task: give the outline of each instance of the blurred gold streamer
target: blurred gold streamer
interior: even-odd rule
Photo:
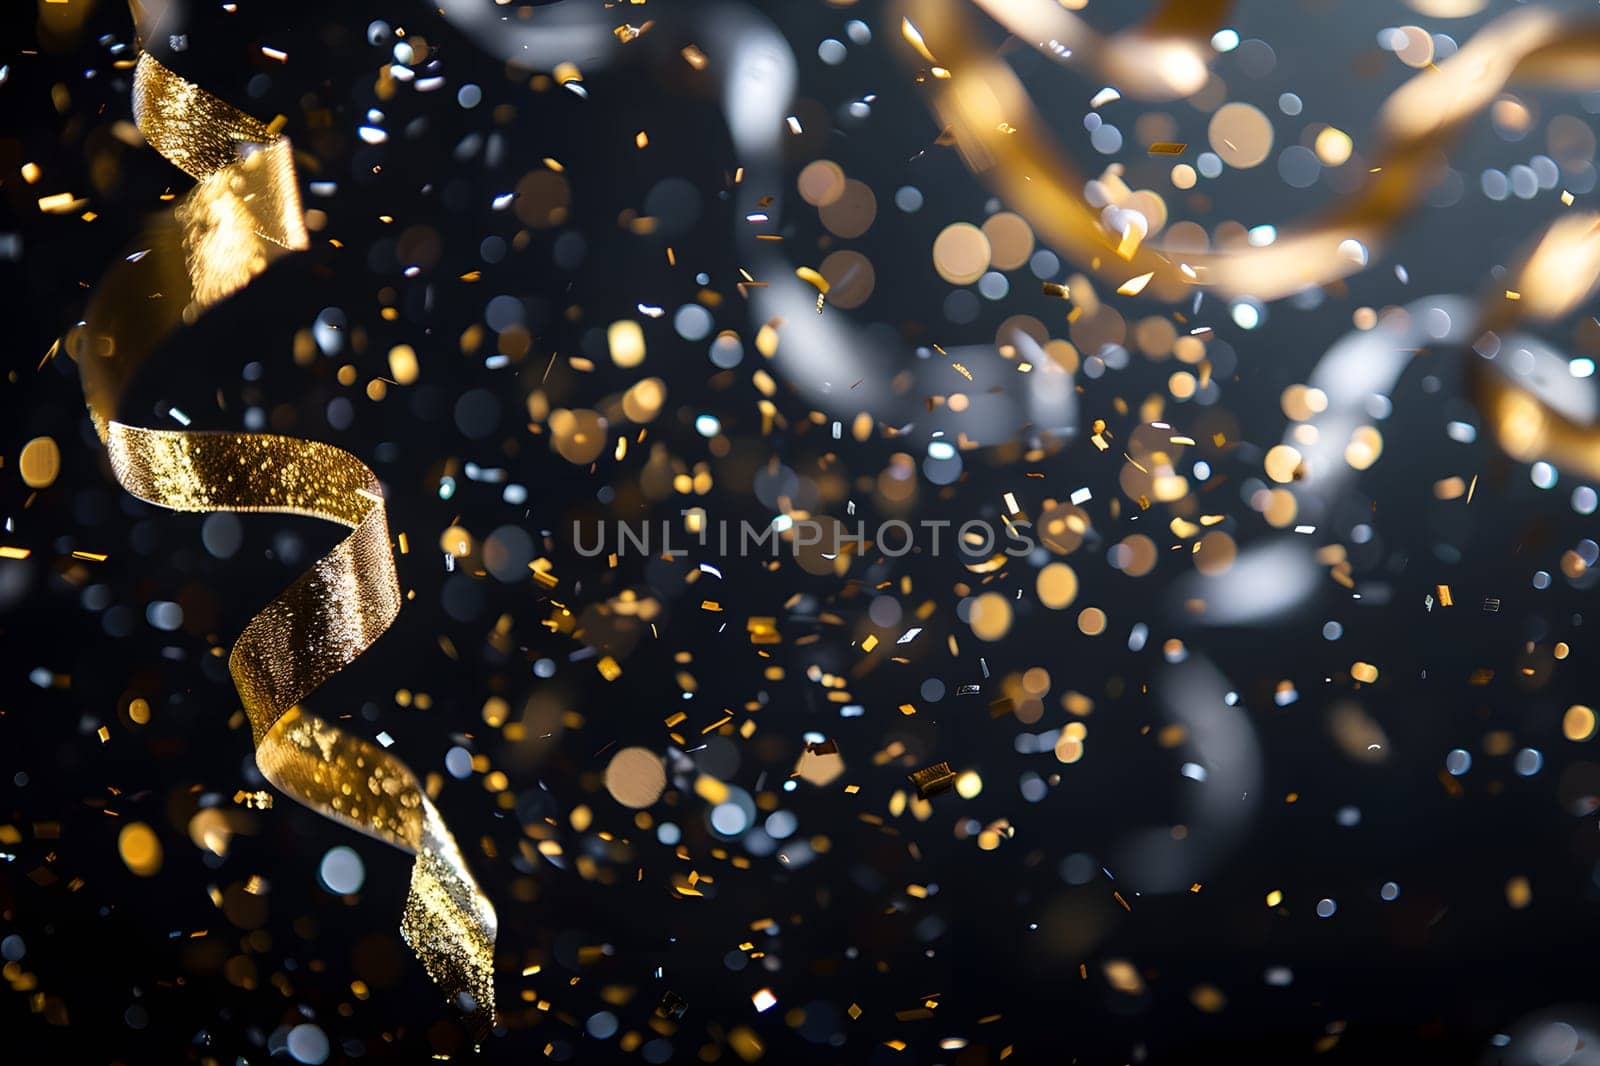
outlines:
[[[1280,228],[1279,239],[1267,247],[1213,252],[1174,252],[1109,231],[1081,193],[1086,182],[1055,143],[1020,79],[990,48],[965,11],[964,0],[896,0],[912,47],[944,71],[929,79],[933,109],[950,131],[965,162],[1060,251],[1117,283],[1148,273],[1153,275],[1146,291],[1160,299],[1178,299],[1189,286],[1203,286],[1225,294],[1271,300],[1360,271],[1431,184],[1446,148],[1469,121],[1512,83],[1589,90],[1600,86],[1600,27],[1536,9],[1515,11],[1485,26],[1453,56],[1416,75],[1388,98],[1378,115],[1372,171],[1356,192],[1310,222]],[[1194,62],[1228,5],[1213,1],[1167,0],[1140,30],[1100,39],[1048,0],[977,0],[1018,38],[1038,44],[1072,32],[1094,49],[1083,58],[1099,72],[1127,77],[1118,89],[1151,98],[1171,98],[1196,89]]]
[[[1151,101],[1184,98],[1200,90],[1209,78],[1210,36],[1223,24],[1233,0],[1170,0],[1157,6],[1143,24],[1107,39],[1057,0],[972,0],[978,6],[1018,38],[1059,63],[1089,65],[1096,76],[1128,96]]]
[[[289,142],[273,130],[184,79],[144,52],[138,59],[133,97],[136,123],[148,143],[198,182],[173,211],[161,215],[146,235],[149,245],[113,267],[97,288],[86,322],[72,336],[70,349],[80,366],[91,413],[120,485],[143,500],[178,511],[288,512],[349,526],[351,534],[250,621],[232,651],[229,667],[250,721],[260,770],[281,791],[324,815],[416,854],[401,932],[435,981],[468,1012],[477,1036],[484,1036],[494,1021],[492,968],[497,916],[469,873],[452,836],[415,776],[387,752],[299,709],[297,704],[376,641],[396,617],[401,601],[379,480],[359,459],[331,445],[274,435],[153,430],[115,421],[117,402],[128,379],[170,331],[246,285],[276,257],[308,246]]]
[[[1516,372],[1505,365],[1512,357],[1503,360],[1467,355],[1467,385],[1475,403],[1503,451],[1521,463],[1545,459],[1568,473],[1585,478],[1600,478],[1600,425],[1577,421],[1531,390],[1518,384]],[[1509,291],[1518,297],[1491,301],[1479,324],[1485,334],[1498,334],[1524,319],[1546,321],[1564,317],[1592,298],[1600,287],[1600,214],[1588,212],[1564,217],[1551,225],[1511,276]]]

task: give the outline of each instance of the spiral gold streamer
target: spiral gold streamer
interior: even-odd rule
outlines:
[[[274,786],[315,811],[416,855],[400,931],[435,982],[467,1011],[477,1036],[484,1036],[494,1021],[492,966],[497,922],[493,908],[477,886],[442,818],[411,771],[385,751],[301,710],[297,704],[370,646],[396,618],[401,601],[379,480],[358,458],[327,444],[274,435],[154,430],[116,421],[117,402],[129,377],[170,331],[241,288],[279,255],[308,247],[289,141],[142,53],[137,62],[133,99],[136,123],[147,142],[198,182],[175,209],[159,217],[147,235],[149,245],[109,270],[70,346],[82,372],[89,408],[119,484],[143,500],[177,511],[273,512],[308,516],[347,526],[352,533],[250,621],[230,653],[230,670],[251,725],[259,769]]]
[[[1279,239],[1267,247],[1207,252],[1176,252],[1148,242],[1130,250],[1123,234],[1109,231],[1081,193],[1086,182],[1052,140],[1023,83],[1003,60],[990,53],[960,0],[898,0],[914,47],[945,69],[930,80],[933,109],[950,130],[965,162],[1061,252],[1117,283],[1149,273],[1148,293],[1161,299],[1177,299],[1189,286],[1203,286],[1227,295],[1277,299],[1309,286],[1328,283],[1361,270],[1429,187],[1444,148],[1500,93],[1514,84],[1589,90],[1600,87],[1600,27],[1535,9],[1512,12],[1483,27],[1456,54],[1411,78],[1388,98],[1378,116],[1372,171],[1359,189],[1318,217],[1295,227],[1280,227]],[[1140,31],[1105,40],[1095,38],[1098,68],[1112,72],[1150,63],[1151,67],[1133,86],[1148,96],[1174,96],[1191,83],[1197,39],[1226,8],[1224,4],[1168,0]],[[1021,39],[1048,44],[1053,5],[1035,0],[979,0]]]

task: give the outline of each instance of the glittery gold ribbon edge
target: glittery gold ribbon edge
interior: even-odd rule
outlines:
[[[258,765],[275,787],[318,812],[416,855],[400,931],[434,981],[465,1008],[476,1036],[486,1035],[494,1020],[492,969],[497,917],[468,871],[451,833],[413,774],[389,754],[299,709],[297,702],[370,646],[398,614],[400,599],[380,485],[370,469],[340,448],[274,435],[153,430],[121,423],[114,418],[122,386],[175,320],[117,350],[118,330],[94,328],[107,315],[92,308],[75,353],[83,370],[86,397],[120,485],[139,498],[173,510],[292,513],[337,522],[353,532],[250,621],[230,657],[230,667],[251,723]],[[187,321],[247,284],[278,253],[307,246],[287,140],[141,53],[135,74],[135,118],[150,144],[198,181],[173,214],[183,227],[182,267],[189,287],[182,317]],[[139,277],[172,279],[174,249],[163,245]],[[303,643],[308,633],[324,640],[318,649]],[[122,280],[133,267],[119,262]]]

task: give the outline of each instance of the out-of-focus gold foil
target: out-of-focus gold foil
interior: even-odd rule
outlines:
[[[933,107],[966,163],[1060,252],[1118,284],[1149,272],[1148,293],[1162,300],[1178,299],[1188,286],[1203,286],[1227,295],[1275,299],[1356,273],[1375,257],[1382,243],[1431,185],[1445,148],[1475,115],[1512,84],[1590,90],[1600,87],[1600,26],[1534,8],[1513,12],[1483,27],[1454,55],[1414,76],[1386,100],[1377,119],[1370,173],[1358,190],[1310,222],[1281,227],[1272,245],[1219,252],[1173,252],[1147,240],[1129,255],[1118,254],[1124,235],[1110,232],[1083,196],[1085,180],[1055,143],[1020,79],[990,48],[966,12],[966,0],[898,0],[898,12],[914,25],[924,58],[930,55],[938,70],[927,79]],[[1228,8],[1222,3],[1168,0],[1137,30],[1104,40],[1075,25],[1077,18],[1041,0],[979,0],[980,5],[1023,41],[1048,42],[1065,32],[1096,46],[1082,58],[1100,72],[1123,73],[1122,91],[1150,98],[1172,98],[1193,90],[1195,60]],[[1143,65],[1144,73],[1129,77],[1128,70]]]
[[[1600,478],[1600,425],[1576,421],[1483,359],[1468,355],[1467,382],[1473,400],[1502,450],[1518,461],[1548,460],[1569,474],[1584,478]],[[1479,326],[1488,333],[1506,330],[1521,320],[1553,320],[1571,313],[1592,298],[1600,284],[1600,213],[1586,212],[1565,216],[1551,225],[1511,276],[1508,291],[1517,293],[1517,300],[1491,298]]]
[[[173,210],[155,220],[138,252],[113,267],[96,291],[88,317],[69,345],[81,368],[90,411],[120,485],[139,498],[173,510],[291,513],[349,526],[351,534],[252,619],[233,648],[229,666],[252,728],[258,766],[273,786],[318,812],[416,855],[401,931],[435,982],[464,1007],[481,1038],[495,1018],[492,970],[497,915],[470,875],[453,837],[412,772],[387,752],[299,709],[299,703],[372,644],[396,618],[401,601],[379,480],[358,458],[327,444],[274,435],[154,430],[115,420],[124,383],[170,331],[246,285],[278,255],[308,246],[289,141],[145,55],[138,59],[133,99],[137,126],[149,143],[198,182]]]

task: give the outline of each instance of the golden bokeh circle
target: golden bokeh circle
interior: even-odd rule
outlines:
[[[800,173],[797,180],[797,187],[800,195],[807,203],[820,208],[835,203],[845,194],[847,179],[842,167],[830,160],[819,159],[808,164]]]
[[[1274,133],[1270,119],[1259,109],[1249,103],[1233,102],[1223,106],[1213,115],[1208,127],[1208,140],[1212,149],[1228,165],[1237,169],[1247,169],[1257,166],[1266,159],[1273,145]]]
[[[653,420],[659,412],[665,401],[667,392],[664,381],[656,376],[640,380],[624,392],[621,400],[624,415],[633,422],[642,424]]]
[[[119,855],[130,871],[140,877],[151,877],[160,871],[163,861],[163,850],[159,839],[151,827],[142,822],[130,822],[122,827],[118,835],[117,844]]]
[[[847,249],[833,252],[819,264],[819,271],[829,284],[826,302],[843,309],[853,309],[865,303],[875,289],[875,271],[870,260],[860,252]]]
[[[571,200],[571,190],[563,175],[543,169],[529,172],[517,183],[513,211],[522,222],[536,228],[546,228],[561,225],[568,217]]]
[[[47,436],[41,436],[28,441],[21,451],[18,462],[19,472],[25,484],[34,489],[46,488],[56,480],[60,470],[60,451],[53,439]]]
[[[869,186],[857,179],[847,179],[844,189],[838,198],[820,208],[819,212],[823,225],[836,236],[849,239],[861,236],[872,226],[876,216],[877,206],[875,194]]]
[[[563,458],[576,465],[587,465],[599,457],[606,444],[607,426],[604,418],[594,411],[587,409],[557,409],[552,411],[548,422],[552,445]]]
[[[1031,227],[1021,216],[1011,212],[998,212],[985,220],[981,228],[990,245],[991,251],[990,258],[993,268],[1000,270],[1011,270],[1025,265],[1033,252],[1035,239]]]
[[[1574,742],[1583,742],[1592,738],[1596,731],[1597,720],[1595,712],[1585,705],[1576,704],[1569,707],[1563,716],[1562,725],[1564,738]]]
[[[1224,531],[1213,530],[1201,538],[1194,553],[1194,562],[1197,570],[1208,576],[1219,576],[1232,568],[1237,556],[1237,547],[1232,537]]]
[[[1010,603],[1006,597],[996,592],[986,592],[975,598],[971,603],[968,620],[975,636],[982,640],[991,642],[1001,640],[1011,628],[1013,613]]]
[[[662,760],[655,752],[643,747],[632,746],[618,750],[605,769],[604,780],[606,789],[619,804],[634,809],[641,809],[653,805],[666,789],[667,779]]]
[[[1036,591],[1040,601],[1047,608],[1058,610],[1068,607],[1077,597],[1079,585],[1075,571],[1068,564],[1060,562],[1051,562],[1040,570],[1036,580]]]
[[[946,282],[956,285],[967,285],[977,280],[989,269],[992,255],[991,245],[983,230],[969,223],[959,222],[945,227],[935,240],[932,253],[935,269]]]
[[[1269,449],[1264,460],[1264,469],[1270,480],[1280,484],[1288,484],[1298,477],[1303,461],[1300,451],[1291,445],[1280,444]]]

